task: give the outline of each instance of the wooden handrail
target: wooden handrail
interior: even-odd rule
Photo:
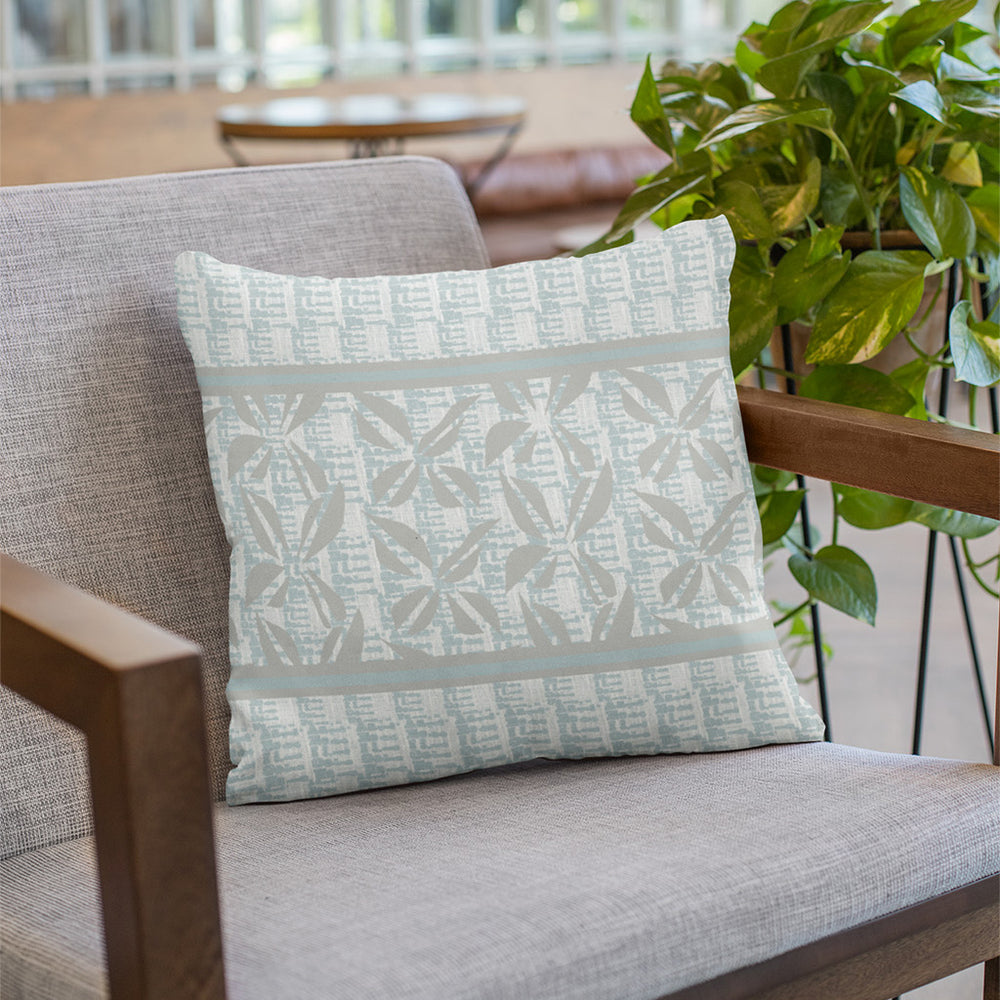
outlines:
[[[1000,436],[764,390],[741,386],[737,388],[750,461],[775,468],[992,518],[1000,518]]]

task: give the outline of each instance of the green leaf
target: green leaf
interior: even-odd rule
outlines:
[[[954,108],[958,108],[975,115],[995,120],[1000,116],[1000,103],[995,92],[984,87],[963,82],[950,81],[940,87],[941,94]],[[986,126],[992,130],[984,141],[995,146],[996,140],[995,126]],[[967,133],[966,138],[970,137]]]
[[[796,478],[794,473],[783,470],[779,470],[754,463],[751,467],[752,476],[755,486],[755,492],[760,494],[785,490]]]
[[[814,67],[822,54],[835,48],[838,42],[867,27],[877,15],[888,7],[887,3],[852,2],[840,4],[814,4],[798,30],[793,32],[785,52],[773,58],[758,69],[757,78],[760,83],[779,98],[790,98],[796,91],[804,75]]]
[[[942,40],[936,40],[910,51],[900,69],[900,74],[906,79],[910,80],[921,78],[932,79],[936,77],[935,69],[942,53],[944,45]]]
[[[985,288],[986,295],[993,297],[995,302],[997,294],[1000,289],[1000,252],[993,252],[981,250],[982,261],[987,282]],[[996,302],[990,318],[996,318],[1000,309],[1000,302]]]
[[[741,38],[737,44],[735,52],[736,65],[752,80],[756,80],[760,66],[767,62],[767,58],[764,54],[750,46],[745,39]]]
[[[924,251],[866,251],[851,261],[847,273],[819,309],[805,358],[810,364],[846,364],[866,360],[879,352],[912,318],[919,307],[924,285],[924,269],[932,260]]]
[[[710,173],[708,169],[699,169],[660,178],[638,188],[629,196],[613,223],[605,239],[608,244],[616,241],[664,207],[679,197],[692,193],[709,193],[711,189]]]
[[[946,53],[941,53],[938,62],[938,78],[942,80],[950,80],[974,83],[982,83],[995,82],[997,78],[996,70],[991,72],[980,68],[972,63],[954,57]]]
[[[1000,244],[1000,186],[996,183],[990,183],[976,189],[965,196],[965,201],[973,216],[978,232],[986,236],[996,244]]]
[[[814,236],[801,241],[782,257],[775,270],[774,283],[774,294],[779,306],[777,324],[783,324],[806,315],[811,308],[827,297],[846,272],[851,256],[840,253],[834,237],[834,252],[827,251],[827,256],[819,256],[830,241],[830,235],[841,232],[838,226],[818,231]]]
[[[824,3],[812,3],[801,28],[794,34],[793,45],[800,46],[806,44],[811,45],[817,42],[838,42],[858,33],[871,26],[876,17],[892,5],[888,2],[857,2],[857,0],[829,0]]]
[[[972,143],[964,141],[954,142],[950,147],[947,158],[941,170],[941,178],[953,184],[977,188],[983,185],[982,170],[977,151]]]
[[[925,395],[927,378],[932,370],[936,370],[936,366],[920,355],[905,364],[893,370],[891,374],[892,379],[910,394],[914,401],[914,405],[905,415],[918,419],[927,420],[929,416],[925,404]]]
[[[898,87],[904,84],[904,80],[890,69],[867,60],[855,58],[850,52],[845,52],[842,57],[847,65],[852,66],[854,71],[861,83],[864,90],[874,90],[889,87]]]
[[[844,167],[838,166],[824,166],[821,185],[820,213],[828,226],[839,226],[845,229],[851,229],[865,218],[865,212],[858,191]]]
[[[731,300],[729,314],[730,336],[730,354],[733,371],[737,376],[748,368],[768,343],[774,327],[778,308],[772,293],[772,275],[761,267],[759,256],[753,247],[739,246],[736,252],[736,259],[730,278]]]
[[[939,260],[950,258],[962,259],[971,254],[975,244],[975,222],[969,209],[959,194],[944,181],[933,175],[912,167],[902,167],[900,175],[900,203],[906,221],[934,257]]]
[[[811,234],[809,238],[810,249],[807,261],[807,265],[813,265],[834,253],[839,253],[840,241],[843,235],[843,228],[835,225],[828,225],[822,228],[811,227]]]
[[[674,154],[674,145],[669,123],[661,105],[659,91],[651,67],[651,60],[648,55],[630,110],[630,118],[654,144],[670,154]]]
[[[664,93],[661,86],[661,107],[666,120],[675,128],[678,124],[686,126],[700,136],[706,133],[727,115],[733,108],[723,100],[714,98],[699,89],[669,90]],[[674,137],[676,163],[678,168],[682,166],[683,154],[692,148],[691,142],[685,146]],[[684,139],[683,133],[679,139]]]
[[[770,218],[772,231],[778,235],[797,229],[814,210],[819,201],[820,185],[822,170],[820,161],[816,156],[807,162],[805,175],[799,184],[785,185],[771,184],[761,187],[759,194],[761,203]]]
[[[801,395],[811,398],[850,405],[877,411],[902,415],[908,412],[916,402],[908,391],[887,375],[873,369],[856,365],[831,365],[818,367],[801,382],[799,390]]]
[[[617,239],[611,240],[607,234],[603,234],[595,240],[588,244],[573,251],[571,257],[581,257],[630,244],[635,240],[635,233],[630,229]]]
[[[925,80],[919,80],[910,84],[893,95],[894,99],[907,103],[942,124],[946,124],[946,111],[944,102],[934,85]]]
[[[994,45],[995,29],[992,38],[990,33],[967,22],[958,22],[952,30],[950,52],[983,70],[995,72],[1000,70],[1000,54]],[[994,7],[994,23],[1000,16],[1000,8]]]
[[[913,502],[905,499],[838,484],[834,488],[837,495],[837,512],[851,525],[866,530],[878,530],[902,523],[909,519],[912,512]]]
[[[758,68],[756,77],[760,84],[777,97],[782,99],[791,98],[796,92],[803,77],[818,63],[820,55],[834,45],[818,44],[807,48],[787,53],[765,62]]]
[[[894,65],[899,67],[913,50],[938,37],[955,22],[975,7],[976,0],[924,0],[925,1],[905,11],[886,33],[885,44]]]
[[[951,44],[950,51],[964,52],[969,46],[974,46],[977,40],[988,37],[989,33],[985,30],[968,22],[960,22],[955,24],[951,32]]]
[[[990,386],[1000,381],[1000,327],[995,321],[974,321],[973,303],[969,300],[962,300],[955,305],[949,317],[949,340],[957,379],[978,386]]]
[[[798,489],[778,492],[769,492],[756,498],[762,529],[762,544],[768,545],[778,541],[792,525],[801,506],[805,491]]]
[[[727,61],[702,64],[699,70],[699,79],[704,80],[705,92],[708,96],[720,99],[732,110],[753,100],[750,86],[746,78],[737,67]]]
[[[831,108],[835,117],[835,127],[838,133],[842,132],[855,107],[856,99],[853,91],[843,76],[830,72],[812,72],[806,78],[806,84],[810,95],[820,100]]]
[[[796,125],[829,131],[833,124],[833,111],[814,97],[785,101],[764,101],[751,104],[737,110],[723,120],[702,139],[697,148],[702,149],[712,145],[756,130],[763,127],[778,125]]]
[[[772,58],[788,51],[793,36],[803,24],[810,11],[810,4],[804,0],[792,0],[775,11],[767,25],[754,33],[753,39],[765,55]],[[744,37],[750,38],[749,32]]]
[[[795,553],[789,558],[788,566],[793,576],[808,592],[810,596],[873,626],[878,602],[874,577],[870,568],[860,556],[846,547],[831,545],[819,550],[811,560],[801,553]]]
[[[780,545],[792,554],[799,553],[806,544],[802,528],[801,521],[797,521],[780,541]],[[809,546],[814,547],[820,540],[821,533],[815,525],[811,525]],[[776,549],[772,546],[768,546],[770,552]]]
[[[996,520],[980,516],[919,503],[914,503],[910,519],[931,529],[950,535],[971,540],[985,536],[994,530],[999,525]]]
[[[707,204],[707,199],[705,195],[696,191],[672,199],[662,210],[662,214],[656,213],[649,218],[664,229],[668,229],[695,216],[695,206],[700,203]]]
[[[779,234],[774,228],[771,218],[762,201],[759,189],[743,180],[725,180],[716,184],[715,203],[718,212],[726,216],[737,240],[755,242],[766,247],[771,245],[777,238]]]

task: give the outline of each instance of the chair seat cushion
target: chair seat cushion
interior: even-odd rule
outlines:
[[[424,784],[288,804],[219,808],[216,819],[229,995],[234,1000],[324,997],[494,1000],[498,998],[652,998],[758,961],[1000,871],[1000,770],[987,765],[885,754],[828,744],[803,744],[700,756],[531,762]],[[82,838],[11,859],[3,864],[2,996],[77,998],[104,995],[91,840]]]

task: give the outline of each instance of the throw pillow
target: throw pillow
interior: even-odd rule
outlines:
[[[778,647],[762,592],[759,526],[728,357],[728,277],[735,249],[726,221],[718,219],[681,225],[654,239],[579,259],[559,259],[478,271],[332,280],[261,273],[188,251],[176,260],[179,314],[203,395],[208,449],[220,511],[231,543],[231,803],[289,800],[417,781],[530,758],[712,751],[821,738],[822,724],[801,697]]]

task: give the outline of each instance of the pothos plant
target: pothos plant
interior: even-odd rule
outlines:
[[[801,395],[935,420],[926,398],[929,377],[945,368],[970,386],[970,423],[974,423],[975,389],[1000,381],[1000,330],[996,303],[1000,272],[1000,60],[988,32],[961,20],[976,0],[926,0],[896,16],[880,0],[792,0],[765,24],[753,23],[741,36],[732,59],[692,65],[669,61],[655,75],[648,60],[630,112],[634,123],[669,156],[668,166],[642,182],[625,203],[609,232],[580,254],[631,241],[636,227],[650,218],[665,229],[689,219],[726,215],[739,242],[731,282],[731,355],[735,374],[765,380],[769,373],[792,379]],[[996,595],[1000,561],[996,549],[977,562],[967,544],[997,527],[994,521],[835,485],[832,536],[825,546],[794,528],[803,495],[791,475],[757,467],[754,477],[766,545],[791,548],[790,570],[806,592],[804,601],[781,616],[793,638],[806,628],[801,614],[816,600],[874,624],[877,597],[873,573],[861,555],[837,541],[841,521],[869,530],[914,520],[961,538],[971,570],[980,584]],[[947,332],[930,350],[913,336],[935,305],[924,291],[941,286],[944,272],[954,285]],[[788,371],[769,352],[774,329],[795,322],[808,334],[802,371]],[[909,359],[885,372],[863,365],[899,337],[910,343]]]

